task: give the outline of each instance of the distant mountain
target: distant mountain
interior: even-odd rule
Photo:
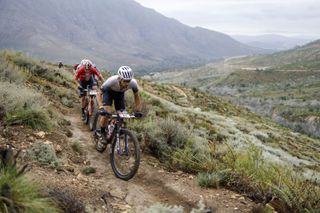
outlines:
[[[254,36],[240,35],[236,35],[232,36],[234,39],[251,46],[256,47],[267,49],[276,50],[285,50],[293,48],[299,45],[303,45],[317,39],[316,37],[299,36],[293,37],[288,37],[280,35],[272,34],[267,34],[265,35]]]
[[[301,46],[285,51],[279,52],[272,54],[263,56],[263,55],[260,56],[248,57],[232,60],[231,63],[239,64],[243,64],[257,66],[266,66],[276,68],[284,69],[305,70],[320,69],[320,40],[316,40],[305,45]]]
[[[0,0],[0,48],[10,48],[25,51],[31,55],[39,58],[54,61],[61,60],[66,63],[77,63],[81,58],[88,57],[100,66],[107,68],[115,68],[121,65],[126,64],[136,67],[159,69],[178,65],[195,64],[224,57],[240,55],[246,55],[261,52],[260,49],[250,47],[234,40],[225,34],[197,27],[191,28],[173,19],[164,16],[151,9],[146,8],[132,0],[70,0],[66,1],[62,0],[13,0]]]

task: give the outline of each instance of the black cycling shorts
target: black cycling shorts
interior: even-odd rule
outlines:
[[[90,80],[86,81],[82,80],[80,80],[80,86],[83,87],[79,90],[80,94],[80,97],[85,96],[85,94],[83,90],[86,89],[87,89],[87,87],[90,89],[92,89],[92,87],[94,84],[93,80],[91,77]]]
[[[103,106],[112,106],[113,101],[115,106],[116,111],[120,110],[121,111],[125,110],[125,97],[124,92],[117,92],[110,89],[105,90],[107,91],[103,91]]]

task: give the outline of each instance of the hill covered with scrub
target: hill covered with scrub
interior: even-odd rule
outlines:
[[[320,106],[319,100],[320,78],[320,41],[318,40],[303,46],[290,50],[267,55],[256,56],[252,57],[232,58],[219,63],[211,64],[197,68],[164,73],[160,75],[156,74],[152,76],[153,80],[169,83],[169,82],[187,86],[197,88],[208,93],[221,96],[230,100],[236,104],[248,107],[251,110],[261,115],[271,117],[275,122],[288,127],[296,131],[315,137],[320,137],[320,116],[319,112]]]
[[[27,163],[33,166],[28,173],[15,177],[2,162],[0,173],[0,191],[7,199],[0,199],[0,208],[2,212],[11,205],[19,212],[40,212],[49,205],[53,212],[90,212],[111,210],[115,212],[158,212],[162,210],[181,212],[184,207],[195,212],[205,212],[210,208],[219,212],[250,212],[258,210],[284,212],[317,212],[320,207],[319,199],[320,191],[318,181],[320,169],[320,141],[292,131],[247,110],[196,89],[190,89],[167,84],[159,84],[138,78],[145,117],[142,121],[129,122],[129,127],[136,132],[143,152],[143,161],[136,177],[131,181],[125,183],[114,178],[106,164],[107,156],[94,151],[88,130],[78,122],[79,118],[76,84],[73,83],[71,67],[58,68],[53,64],[37,61],[17,52],[2,51],[0,70],[1,125],[0,134],[1,145],[10,144],[14,147],[14,152],[21,149],[21,153],[17,159],[17,168]],[[32,200],[38,205],[29,205],[29,200],[22,199],[26,192],[20,189],[23,178],[31,180],[28,191],[35,182],[40,186]],[[197,205],[197,201],[192,194],[202,195],[206,205]],[[128,91],[127,102],[129,112],[133,103],[132,93]],[[226,198],[231,193],[229,190],[239,193]],[[166,177],[166,184],[157,177]],[[3,194],[5,187],[12,193]],[[200,186],[193,186],[196,182]],[[170,205],[182,205],[174,207]]]

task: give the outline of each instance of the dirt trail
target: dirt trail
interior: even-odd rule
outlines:
[[[254,205],[253,202],[233,192],[222,189],[215,190],[213,189],[203,189],[197,186],[196,177],[192,175],[179,172],[169,172],[164,169],[156,159],[144,153],[142,155],[140,167],[136,176],[129,181],[123,181],[115,177],[113,173],[109,162],[108,149],[102,154],[96,151],[91,141],[91,133],[85,125],[81,121],[78,114],[72,114],[65,118],[71,121],[73,136],[71,140],[78,140],[86,151],[86,157],[92,167],[97,169],[97,173],[84,177],[92,190],[93,186],[97,191],[93,193],[97,198],[85,197],[87,203],[95,206],[91,208],[92,212],[141,212],[152,204],[159,203],[170,205],[178,205],[184,207],[185,212],[189,212],[192,208],[196,207],[200,199],[203,199],[208,208],[210,208],[216,212],[226,213],[231,212],[251,212]],[[98,197],[104,197],[99,201]]]

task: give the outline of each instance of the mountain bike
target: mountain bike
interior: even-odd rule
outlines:
[[[94,119],[93,130],[93,142],[96,148],[99,152],[103,152],[107,148],[106,144],[101,144],[101,131],[97,126],[101,116],[106,116],[109,118],[107,136],[107,144],[111,144],[109,154],[110,152],[110,160],[111,166],[115,176],[123,180],[129,180],[135,175],[138,170],[140,162],[140,146],[138,141],[136,137],[127,127],[126,120],[133,119],[137,117],[126,112],[118,112],[115,114],[110,114],[105,111],[101,112],[100,109],[96,114]]]
[[[86,87],[88,88],[83,90],[85,93],[86,94],[85,99],[85,107],[84,111],[85,115],[83,119],[83,121],[85,124],[89,124],[89,127],[91,131],[93,128],[94,116],[91,115],[94,115],[97,111],[97,101],[95,97],[96,97],[97,91],[96,89],[89,89],[89,87]]]

